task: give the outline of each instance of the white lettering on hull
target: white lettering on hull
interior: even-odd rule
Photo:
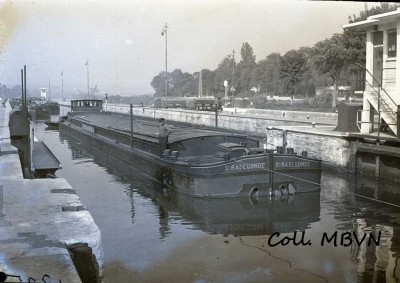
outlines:
[[[310,168],[310,163],[309,161],[305,161],[289,162],[281,161],[283,162],[276,162],[275,165],[276,168]]]
[[[242,171],[258,169],[265,169],[265,167],[266,163],[264,162],[262,163],[243,163],[228,165],[225,166],[225,171]]]

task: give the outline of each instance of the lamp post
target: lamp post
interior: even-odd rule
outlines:
[[[229,58],[233,57],[232,58],[233,62],[232,79],[232,84],[231,88],[232,96],[233,97],[235,90],[235,50],[233,50],[231,54],[228,55]]]
[[[165,90],[166,104],[167,109],[168,107],[168,81],[167,64],[167,54],[168,56],[167,47],[167,31],[168,27],[166,22],[165,25],[162,29],[161,35],[164,36],[165,34]]]
[[[63,91],[63,70],[60,74],[61,76],[61,80],[62,84],[61,88],[62,94],[62,100],[64,100]]]
[[[87,67],[87,93],[88,97],[86,98],[90,98],[89,85],[89,63],[88,58],[85,64]]]

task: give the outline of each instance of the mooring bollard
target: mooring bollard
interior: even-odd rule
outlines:
[[[315,122],[312,122],[312,128],[315,128]]]

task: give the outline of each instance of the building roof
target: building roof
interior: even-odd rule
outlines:
[[[393,11],[385,13],[374,15],[367,18],[367,20],[362,21],[348,24],[344,25],[343,26],[344,29],[359,29],[364,30],[368,28],[369,27],[376,25],[384,24],[391,21],[396,21],[394,20],[400,19],[400,8],[399,8],[395,11]]]

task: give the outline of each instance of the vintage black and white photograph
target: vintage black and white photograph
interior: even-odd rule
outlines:
[[[0,282],[43,282],[47,283],[204,282],[291,282],[400,283],[400,59],[400,48],[400,4],[391,2],[268,0],[0,0]]]

